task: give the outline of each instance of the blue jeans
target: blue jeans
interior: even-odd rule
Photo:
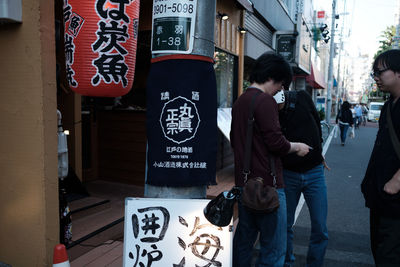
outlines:
[[[286,227],[286,202],[284,189],[277,189],[280,203],[280,207],[274,212],[266,214],[264,213],[254,213],[249,211],[242,205],[240,199],[238,203],[239,220],[233,241],[233,267],[249,267],[252,260],[254,244],[257,238],[258,234],[260,234],[259,238],[260,246],[259,256],[256,263],[256,267],[279,267],[283,266],[286,252]]]
[[[340,135],[342,144],[344,144],[347,136],[347,132],[349,128],[349,125],[339,124],[340,130]]]
[[[293,227],[296,208],[301,194],[302,192],[310,212],[311,222],[311,234],[307,256],[307,266],[313,267],[322,266],[326,249],[328,242],[328,233],[326,224],[327,218],[327,193],[324,172],[324,166],[321,164],[304,173],[299,173],[286,170],[283,171],[284,177],[287,206],[287,250],[285,262],[285,266],[292,266],[295,259],[293,252]]]
[[[355,122],[354,126],[358,128],[362,121],[361,120],[361,116],[356,116]]]

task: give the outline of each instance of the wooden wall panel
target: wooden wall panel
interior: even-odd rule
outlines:
[[[221,20],[220,26],[221,24],[220,30],[221,34],[219,35],[221,36],[220,45],[221,48],[226,49],[226,22],[225,20]]]
[[[217,3],[216,11],[222,14],[224,13],[229,16],[228,20],[223,20],[217,16],[216,27],[219,28],[215,30],[220,32],[219,37],[220,35],[220,40],[216,41],[216,46],[233,54],[237,55],[240,53],[238,49],[237,41],[239,38],[239,34],[240,34],[237,30],[237,26],[242,24],[242,12],[237,5],[233,4],[231,0],[218,0]]]
[[[215,46],[219,47],[220,45],[220,39],[221,39],[220,35],[221,31],[220,32],[221,26],[221,21],[218,17],[215,22],[215,31],[214,29],[215,35],[214,37],[215,41]]]
[[[235,24],[231,24],[231,50],[232,52],[237,54],[236,42],[237,38],[237,26]]]
[[[231,51],[231,40],[232,36],[231,27],[231,23],[232,22],[228,21],[226,23],[226,30],[225,28],[226,34],[226,46],[225,48],[229,51]]]

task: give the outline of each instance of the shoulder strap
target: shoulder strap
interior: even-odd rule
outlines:
[[[296,105],[297,99],[297,91],[288,91],[288,109],[290,110],[294,110]]]
[[[247,128],[245,144],[244,157],[243,173],[245,177],[245,183],[247,182],[247,178],[250,173],[251,150],[252,144],[253,133],[254,123],[254,113],[255,103],[256,97],[262,92],[257,92],[253,95],[252,100],[250,106],[250,110],[248,119],[247,124]],[[273,157],[269,152],[269,159],[271,171],[271,175],[273,178],[273,185],[275,188],[276,184],[276,179],[275,162]]]
[[[391,113],[391,102],[389,102],[386,113],[386,118],[388,126],[389,132],[394,149],[400,161],[400,143],[398,138],[395,132],[394,127],[392,122]]]
[[[284,134],[286,134],[287,126],[289,122],[292,118],[294,116],[297,99],[297,91],[285,91],[285,96],[286,100],[285,103],[284,108],[281,112],[282,112],[280,118],[281,129]]]
[[[244,156],[244,160],[243,173],[245,176],[245,182],[247,181],[247,177],[250,173],[250,169],[249,171],[250,165],[251,154],[252,138],[253,134],[254,114],[254,109],[256,97],[262,92],[258,91],[253,96],[251,101],[250,108],[249,116],[247,122],[247,128],[245,144]]]

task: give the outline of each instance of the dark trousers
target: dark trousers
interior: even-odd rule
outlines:
[[[379,215],[376,211],[371,210],[370,215],[370,228],[371,248],[372,252],[375,262],[376,266],[381,267],[396,267],[400,266],[400,218],[394,218],[386,217]]]
[[[349,125],[341,124],[339,124],[340,131],[341,143],[344,144],[346,140],[347,134],[348,128],[349,130]]]

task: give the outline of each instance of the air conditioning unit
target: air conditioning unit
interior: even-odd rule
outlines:
[[[1,24],[10,23],[21,23],[22,21],[22,7],[21,0],[0,0],[0,26]]]

